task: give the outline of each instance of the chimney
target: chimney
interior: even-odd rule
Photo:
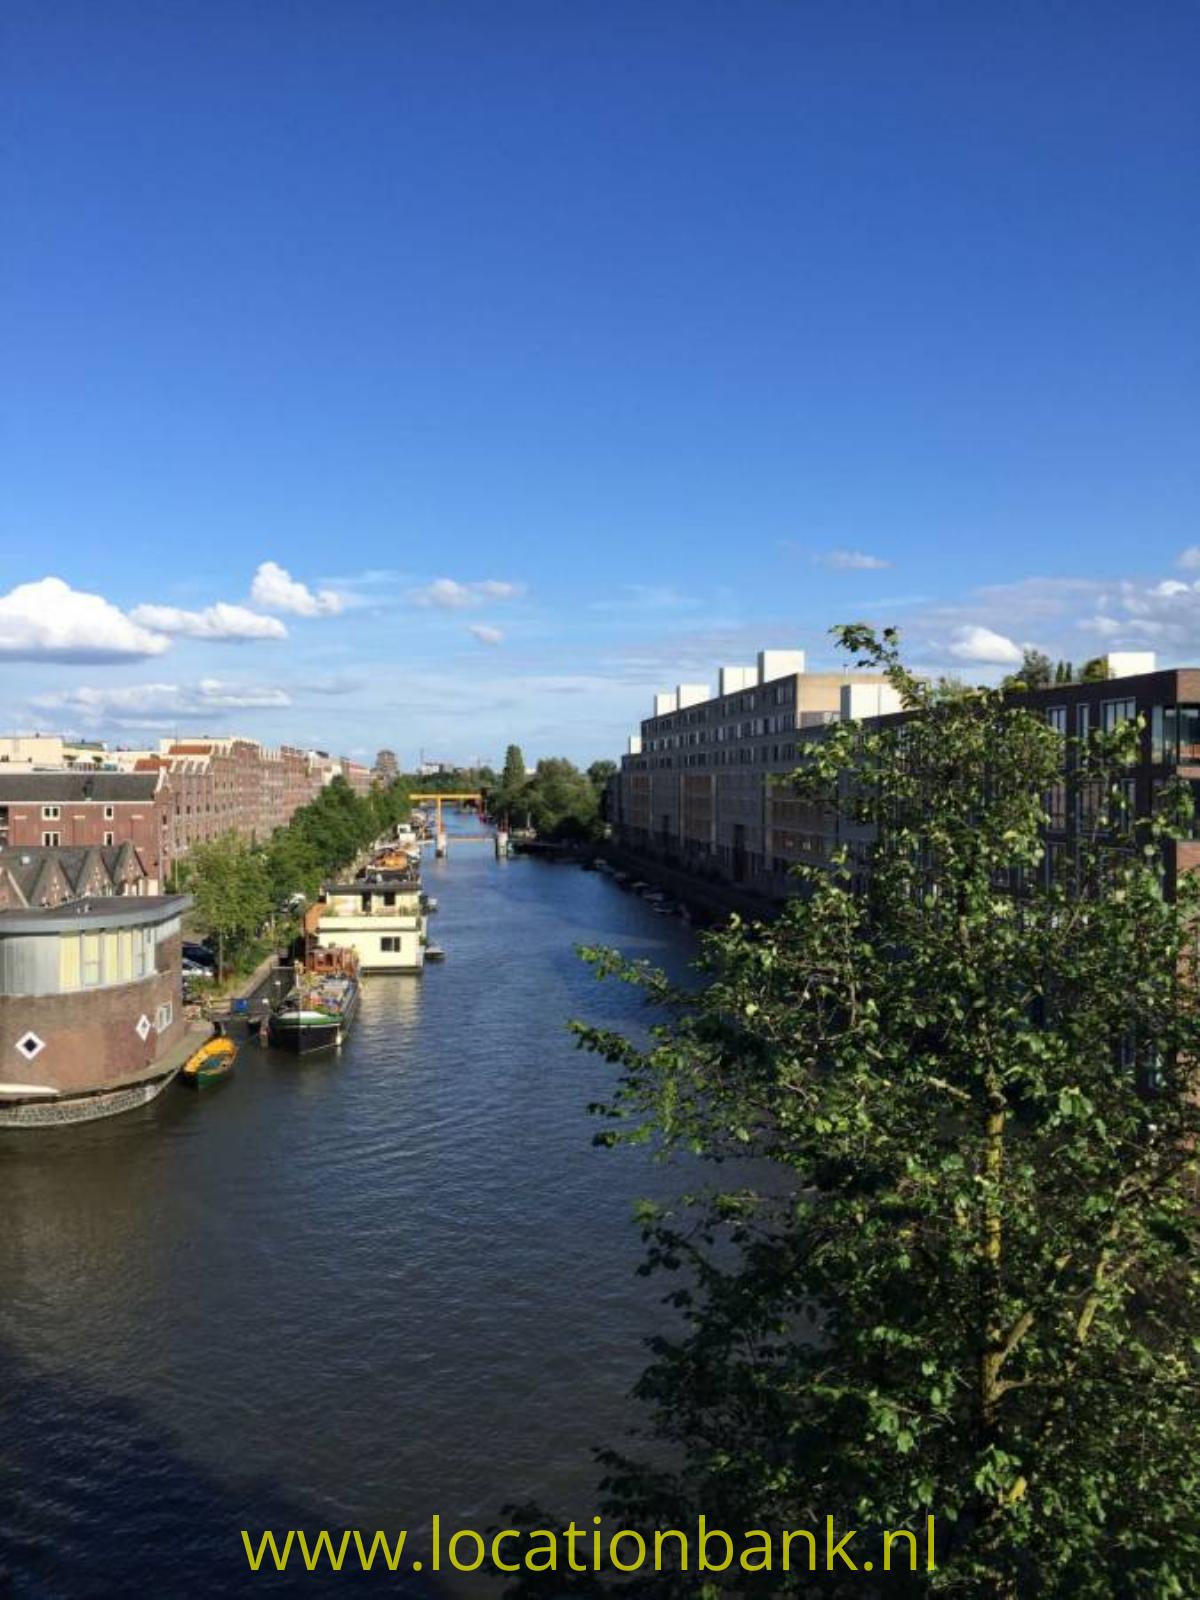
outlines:
[[[670,692],[661,692],[654,695],[654,716],[658,717],[666,715],[677,710],[677,698],[675,694]]]
[[[642,740],[641,735],[629,735],[627,753],[632,756],[642,754]]]
[[[710,698],[710,690],[706,684],[678,684],[676,692],[677,708],[681,710],[702,703]]]

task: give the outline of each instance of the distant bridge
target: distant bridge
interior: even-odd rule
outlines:
[[[442,810],[443,802],[454,804],[473,803],[480,812],[483,808],[484,798],[482,792],[435,792],[411,794],[409,798],[415,804],[434,803],[436,807],[435,830],[435,848],[438,855],[446,854],[446,840]],[[475,839],[491,843],[491,835],[485,834],[456,836],[456,843],[470,842]]]

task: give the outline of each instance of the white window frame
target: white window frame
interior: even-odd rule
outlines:
[[[61,820],[61,807],[58,805],[43,805],[41,809],[42,820],[47,821]]]

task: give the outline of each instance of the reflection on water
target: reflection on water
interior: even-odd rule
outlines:
[[[21,1593],[112,1593],[97,1577],[153,1531],[152,1569],[170,1592],[244,1583],[238,1532],[292,1507],[295,1524],[415,1528],[437,1510],[456,1524],[486,1526],[505,1501],[538,1497],[591,1514],[591,1444],[609,1440],[632,1415],[623,1396],[643,1362],[642,1337],[661,1319],[656,1287],[633,1275],[640,1243],[629,1221],[631,1199],[670,1182],[641,1152],[593,1150],[586,1103],[607,1091],[610,1068],[574,1050],[564,1023],[576,1014],[621,1024],[640,1015],[636,996],[594,980],[572,952],[578,942],[610,942],[678,969],[690,954],[691,935],[594,874],[527,861],[496,862],[484,844],[452,845],[448,862],[425,861],[426,887],[441,903],[430,929],[449,957],[419,978],[368,978],[358,1020],[340,1056],[305,1062],[247,1045],[231,1083],[199,1095],[171,1089],[152,1106],[103,1123],[0,1139],[0,1354],[12,1375],[0,1460],[24,1485],[0,1503],[0,1538]],[[63,1537],[75,1504],[88,1506],[86,1525]],[[196,1503],[211,1510],[205,1534],[196,1532]],[[141,1459],[153,1468],[133,1493]]]

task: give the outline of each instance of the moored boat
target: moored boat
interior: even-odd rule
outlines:
[[[182,1082],[194,1088],[202,1088],[230,1077],[239,1049],[234,1041],[225,1036],[216,1036],[208,1041],[190,1056],[181,1069],[180,1077]]]
[[[291,992],[271,1012],[267,1026],[268,1041],[272,1045],[300,1055],[309,1055],[340,1046],[357,1010],[360,994],[357,960],[353,951],[338,947],[313,949]]]

